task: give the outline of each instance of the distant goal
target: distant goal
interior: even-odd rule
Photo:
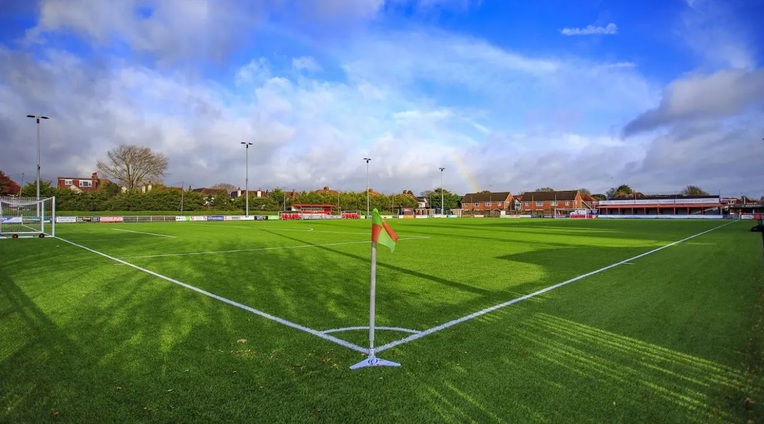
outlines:
[[[15,238],[43,238],[47,236],[55,237],[55,197],[41,199],[17,197],[0,197],[0,239]]]

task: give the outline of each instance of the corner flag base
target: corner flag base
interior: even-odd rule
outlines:
[[[353,370],[366,367],[377,367],[381,366],[396,367],[400,367],[402,364],[394,362],[378,358],[372,354],[366,359],[349,367]]]

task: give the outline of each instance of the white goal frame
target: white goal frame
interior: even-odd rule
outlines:
[[[55,197],[37,199],[20,197],[0,197],[0,239],[34,238],[55,237]]]

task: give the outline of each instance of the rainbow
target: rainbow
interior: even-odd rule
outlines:
[[[468,165],[465,162],[462,156],[461,157],[458,153],[454,153],[451,158],[456,167],[458,173],[466,183],[470,190],[474,193],[479,192],[481,189]]]

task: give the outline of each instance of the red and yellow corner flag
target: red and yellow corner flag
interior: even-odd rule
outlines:
[[[383,221],[377,209],[375,208],[372,213],[372,234],[371,241],[388,247],[393,253],[398,236],[387,223]]]

